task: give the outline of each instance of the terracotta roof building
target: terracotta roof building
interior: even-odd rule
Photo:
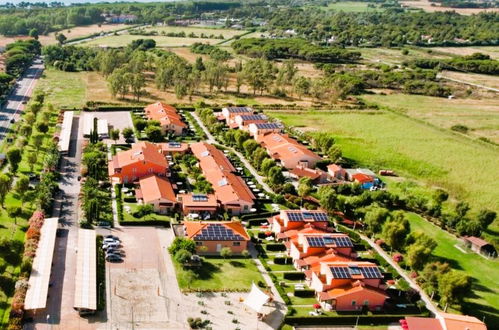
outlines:
[[[176,204],[175,194],[171,183],[166,179],[153,174],[146,176],[139,179],[139,187],[136,191],[137,199],[142,200],[144,204],[148,204],[153,205],[155,212],[165,214],[172,210]]]
[[[225,210],[232,214],[237,214],[249,212],[254,203],[255,197],[242,178],[234,174],[236,170],[224,154],[214,146],[204,142],[191,144],[191,150],[198,160],[202,171],[208,182],[212,184],[217,199]]]
[[[487,326],[481,321],[475,317],[464,315],[460,315],[440,312],[435,318],[419,317],[405,317],[405,319],[400,321],[401,325],[404,330],[418,330],[422,329],[427,330],[487,330]]]
[[[304,228],[306,224],[310,224],[314,227],[320,229],[325,232],[329,223],[329,218],[326,212],[318,210],[281,210],[279,214],[268,219],[272,231],[276,234],[284,233],[293,230],[298,230]]]
[[[247,243],[251,240],[245,229],[241,223],[232,221],[231,222],[215,221],[184,221],[184,232],[186,237],[195,241],[196,243],[196,248],[198,253],[206,253],[210,254],[219,253],[223,247],[229,247],[233,253],[239,254],[247,249]]]
[[[252,115],[254,114],[254,110],[250,107],[226,107],[222,109],[222,115],[226,121],[227,125],[230,125],[235,123],[235,117],[237,116],[248,115]]]
[[[163,134],[168,133],[172,133],[175,135],[182,135],[184,130],[187,126],[182,120],[176,109],[172,106],[165,104],[161,102],[156,102],[145,107],[145,112],[147,117],[151,120],[155,120],[159,121]]]
[[[126,183],[133,182],[142,177],[151,174],[156,174],[160,176],[168,176],[168,164],[163,154],[160,146],[149,142],[140,142],[132,145],[131,149],[125,151],[121,151],[116,154],[108,164],[108,172],[110,177],[120,183]]]
[[[191,213],[199,214],[203,218],[206,213],[213,215],[216,211],[218,207],[218,203],[216,198],[214,194],[177,194],[177,200],[180,205],[181,203],[183,214],[186,215]]]
[[[273,158],[279,161],[286,169],[293,169],[299,165],[303,167],[314,168],[316,163],[322,159],[322,158],[295,140],[289,137],[288,135],[279,133],[265,133],[267,134],[258,135],[256,139],[267,151],[268,154]]]

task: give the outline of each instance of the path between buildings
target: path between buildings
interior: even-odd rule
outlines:
[[[439,311],[428,296],[426,294],[422,288],[411,278],[404,271],[397,263],[393,261],[391,257],[379,246],[374,242],[366,236],[362,234],[359,234],[361,238],[367,242],[373,248],[394,268],[398,271],[403,278],[407,281],[412,288],[419,292],[421,298],[425,303],[428,310],[438,317]]]
[[[274,284],[267,271],[260,260],[258,258],[258,253],[253,244],[249,244],[248,250],[259,271],[264,279],[266,283],[271,289],[274,298],[275,306],[276,310],[270,314],[266,318],[266,323],[272,326],[273,329],[277,329],[281,324],[287,311],[287,307]]]
[[[258,174],[258,173],[250,163],[246,159],[242,154],[233,148],[228,146],[224,146],[228,149],[236,154],[254,177],[256,181],[260,184],[267,193],[273,194],[273,191],[264,180],[264,177]],[[213,136],[209,131],[204,124],[197,115],[194,111],[192,114],[193,117],[198,123],[208,138],[206,142],[210,144],[218,143]]]

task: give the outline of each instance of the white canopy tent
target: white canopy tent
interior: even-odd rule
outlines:
[[[245,306],[246,305],[258,313],[262,313],[263,307],[271,298],[253,283],[252,287],[250,292],[244,301]]]

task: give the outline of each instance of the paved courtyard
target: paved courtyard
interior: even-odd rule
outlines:
[[[85,117],[90,116],[95,117],[99,119],[103,119],[107,120],[110,128],[115,129],[120,129],[120,137],[117,142],[124,145],[125,141],[121,134],[124,128],[133,128],[133,124],[130,112],[128,111],[97,111],[95,112],[82,112],[81,116],[82,118],[81,120],[82,126],[85,121]]]

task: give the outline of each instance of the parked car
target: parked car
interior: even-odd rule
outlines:
[[[114,235],[107,235],[103,237],[105,238],[103,239],[112,239],[120,241],[119,239],[120,238]]]
[[[108,262],[120,262],[124,260],[120,257],[121,256],[116,255],[109,255],[105,257]]]
[[[109,243],[116,242],[120,243],[121,241],[117,238],[105,238],[103,241],[104,244]]]
[[[126,256],[125,255],[123,251],[116,248],[108,248],[106,251],[106,256],[111,254],[115,254],[120,256],[122,257]]]
[[[104,243],[103,245],[103,249],[106,250],[110,248],[118,248],[120,246],[120,242],[107,242],[109,243]]]
[[[107,228],[107,229],[111,228],[111,224],[109,222],[105,221],[101,221],[97,223],[97,226],[103,228]]]

